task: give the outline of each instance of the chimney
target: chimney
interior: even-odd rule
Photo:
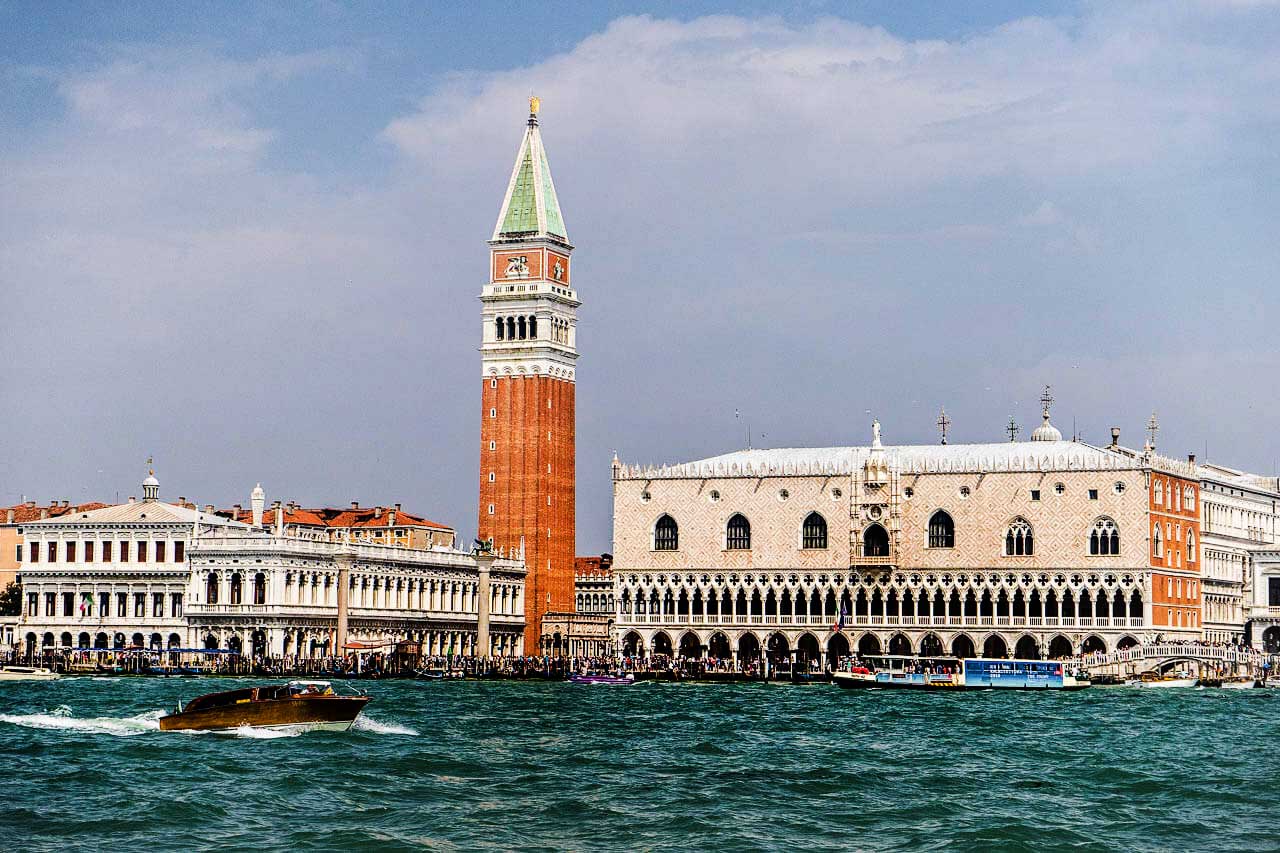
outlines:
[[[284,523],[283,516],[283,509],[281,501],[275,500],[272,505],[274,512],[274,535],[279,536],[283,536]]]
[[[1120,427],[1111,427],[1111,447],[1114,448],[1118,447],[1120,432]]]
[[[27,508],[33,508],[36,506],[36,502],[33,500],[28,500],[25,504]]]
[[[351,503],[351,508],[352,510],[356,510],[360,509],[358,501],[353,500]]]
[[[69,500],[64,498],[61,502],[61,507],[65,508],[69,507]]]
[[[388,526],[395,526],[397,514],[400,508],[400,504],[396,503],[394,508],[388,511]]]
[[[134,496],[129,496],[127,500],[127,504],[132,504],[136,502],[136,497]]]
[[[9,508],[6,513],[6,524],[13,524],[15,516],[14,510],[13,508]]]
[[[376,506],[374,512],[374,518],[381,518],[382,516],[383,508],[380,506]]]
[[[179,506],[185,506],[186,502],[186,496],[179,496],[177,500]]]
[[[206,504],[204,510],[206,514],[213,515],[215,511],[215,508],[213,504]],[[134,499],[130,498],[131,502]]]
[[[233,520],[238,520],[243,510],[242,505],[238,504],[233,504],[233,514],[232,516]]]
[[[1188,453],[1188,462],[1195,465],[1196,459],[1196,453]]]
[[[43,520],[49,518],[49,512],[47,508],[41,508],[39,517]]]

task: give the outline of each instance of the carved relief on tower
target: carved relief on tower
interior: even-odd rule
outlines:
[[[548,279],[559,284],[569,286],[569,257],[553,252],[547,251]]]
[[[495,282],[537,279],[542,278],[542,252],[535,250],[519,250],[521,251],[493,252],[493,266],[492,275]]]

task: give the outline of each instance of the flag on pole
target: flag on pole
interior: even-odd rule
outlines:
[[[833,631],[837,633],[841,632],[845,623],[846,611],[842,601],[840,608],[839,614],[837,622],[833,626]]]

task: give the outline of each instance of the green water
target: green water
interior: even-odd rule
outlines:
[[[1031,850],[1280,850],[1279,788],[1280,691],[1094,689],[1075,694],[995,692],[937,695],[884,691],[842,691],[831,686],[642,684],[625,688],[535,683],[365,682],[375,701],[353,732],[264,737],[160,733],[154,720],[175,700],[246,681],[76,678],[41,684],[0,683],[0,736],[5,804],[0,821],[9,850],[565,850]]]

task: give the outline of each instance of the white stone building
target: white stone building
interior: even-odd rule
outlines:
[[[1274,654],[1280,654],[1280,548],[1272,547],[1253,550],[1250,561],[1250,580],[1245,602],[1246,630],[1250,644],[1255,648]]]
[[[744,659],[836,659],[847,653],[1054,657],[1131,645],[1156,636],[1200,638],[1195,467],[1146,452],[1065,441],[1048,420],[1047,402],[1044,422],[1029,441],[968,445],[882,447],[877,424],[871,446],[743,451],[663,468],[614,464],[614,573],[618,652]]]
[[[322,657],[334,654],[339,564],[346,559],[350,580],[348,641],[368,643],[418,642],[424,655],[477,654],[480,583],[477,559],[468,553],[441,546],[423,549],[274,536],[263,532],[227,531],[228,535],[203,537],[191,551],[191,571],[186,612],[194,642],[201,648],[229,649],[246,654],[292,657]],[[518,559],[498,558],[489,570],[489,656],[521,655],[524,624],[524,564]]]
[[[1268,592],[1255,584],[1254,554],[1276,545],[1280,524],[1280,485],[1275,477],[1264,477],[1206,462],[1198,467],[1201,484],[1201,496],[1205,639],[1214,642],[1240,642],[1244,640],[1247,623],[1256,607],[1266,605]],[[1260,635],[1253,638],[1257,644]]]
[[[189,559],[192,544],[211,532],[235,529],[248,532],[247,526],[192,507],[159,501],[159,484],[151,474],[144,480],[142,500],[23,524],[26,549],[20,571],[23,593],[23,613],[16,632],[19,646],[25,654],[41,648],[186,648],[189,638],[185,607],[191,573]]]

